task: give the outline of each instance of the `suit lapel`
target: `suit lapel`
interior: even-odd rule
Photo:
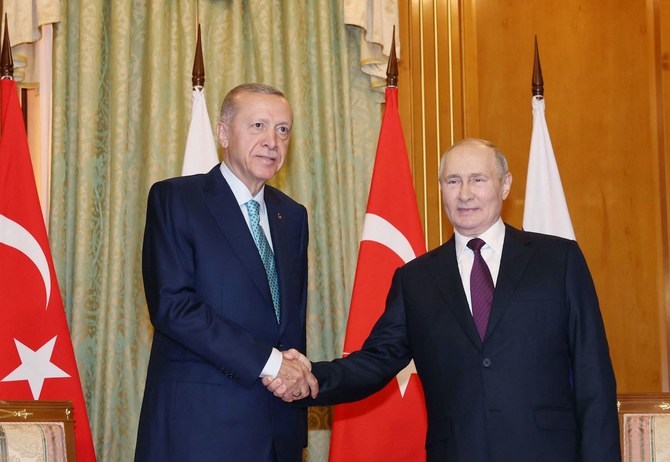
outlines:
[[[435,281],[446,301],[446,305],[452,312],[466,334],[476,347],[481,348],[482,342],[476,329],[472,315],[467,302],[456,258],[455,243],[454,236],[444,244],[431,252],[430,271],[435,279]]]
[[[499,274],[494,293],[490,317],[487,329],[486,338],[490,337],[503,316],[509,304],[510,300],[526,269],[532,254],[532,241],[528,235],[506,225],[505,237],[501,259]]]
[[[237,255],[242,265],[250,274],[255,284],[261,292],[271,307],[272,301],[266,272],[259,254],[243,215],[232,191],[220,172],[220,168],[217,164],[207,175],[204,190],[204,199],[207,206],[222,232],[223,236],[229,243],[231,248]]]

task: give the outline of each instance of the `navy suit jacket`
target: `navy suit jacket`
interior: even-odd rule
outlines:
[[[259,375],[274,347],[282,350],[294,347],[304,353],[306,345],[305,322],[306,306],[308,225],[306,209],[273,187],[265,186],[265,197],[280,286],[281,324],[277,323],[265,269],[241,210],[217,165],[209,173],[165,180],[153,185],[149,194],[142,263],[145,291],[154,335],[140,420],[136,453],[136,461],[270,461],[273,451],[277,461],[298,462],[307,440],[306,410],[289,406],[263,388]]]
[[[490,319],[484,341],[479,337],[466,299],[457,264],[454,239],[398,269],[394,275],[385,310],[361,350],[343,359],[313,364],[313,371],[320,382],[320,395],[313,404],[330,404],[360,399],[380,389],[413,359],[425,392],[428,420],[426,447],[428,460],[444,462],[614,462],[620,460],[615,380],[595,289],[584,258],[576,242],[538,234],[523,232],[507,226]]]

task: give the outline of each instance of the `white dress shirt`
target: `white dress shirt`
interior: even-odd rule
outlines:
[[[485,244],[481,249],[481,254],[489,269],[495,288],[499,271],[505,235],[505,225],[500,217],[491,227],[477,237],[483,240]],[[464,236],[455,231],[455,247],[459,271],[470,310],[472,313],[472,307],[470,285],[470,273],[472,269],[474,258],[474,252],[466,244],[473,238]]]

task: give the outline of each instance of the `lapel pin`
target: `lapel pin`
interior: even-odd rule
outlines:
[[[277,213],[277,217],[279,220],[283,220],[283,218],[280,212]]]

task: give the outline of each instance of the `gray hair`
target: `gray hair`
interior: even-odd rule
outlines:
[[[237,86],[230,90],[225,97],[221,106],[220,113],[220,122],[229,123],[239,108],[236,97],[242,93],[252,93],[274,95],[279,96],[286,99],[284,93],[275,87],[266,84],[258,83],[245,83]]]
[[[489,141],[478,138],[465,138],[455,143],[445,151],[440,161],[438,174],[440,178],[446,163],[447,155],[457,147],[468,144],[486,147],[492,150],[496,156],[498,170],[500,179],[501,179],[509,172],[508,163],[504,154],[498,147]]]

